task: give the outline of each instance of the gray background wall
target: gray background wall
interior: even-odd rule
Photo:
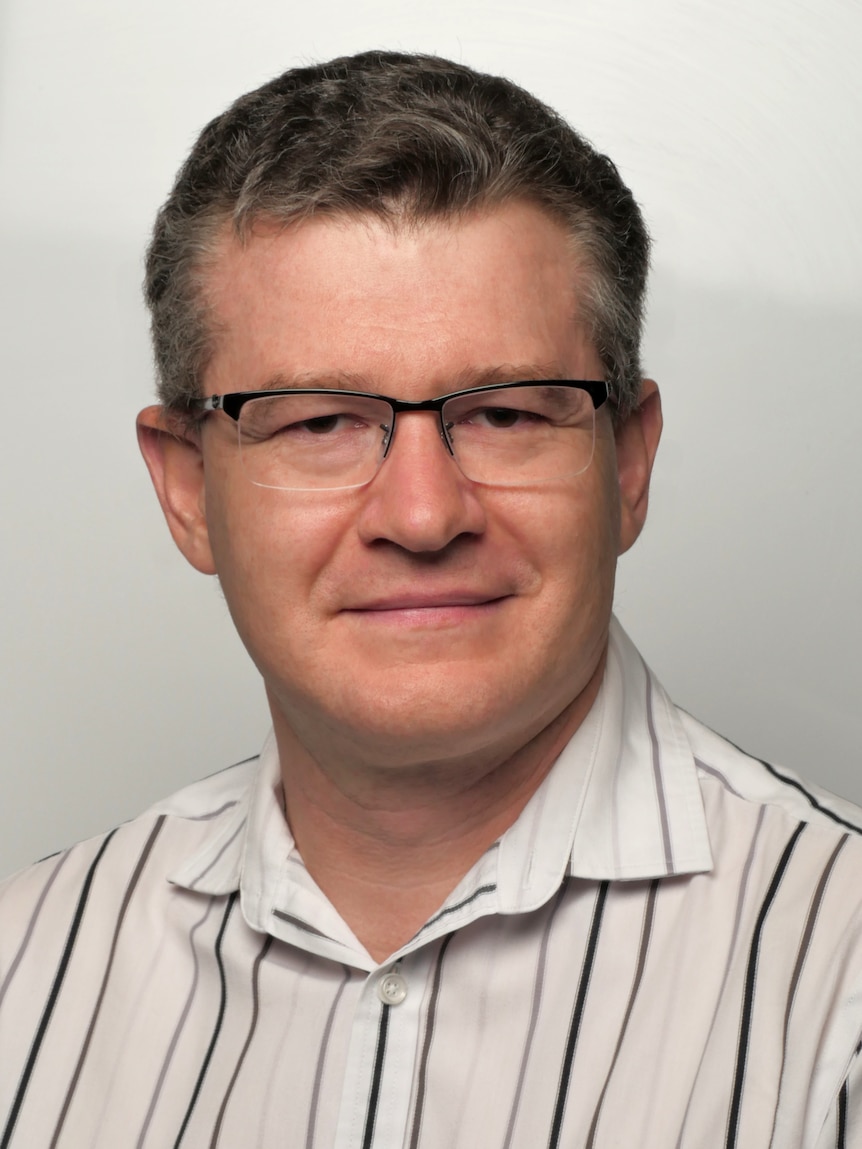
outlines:
[[[540,94],[614,157],[644,205],[657,244],[646,362],[665,390],[666,429],[647,534],[621,567],[617,612],[676,699],[743,746],[862,801],[860,686],[860,433],[862,429],[862,139],[862,7],[857,0],[561,0],[444,0],[413,5],[391,0],[328,0],[307,4],[224,0],[6,0],[0,12],[0,486],[4,507],[0,575],[0,873],[132,815],[156,797],[258,749],[268,723],[256,674],[233,634],[216,584],[185,568],[167,536],[134,444],[133,414],[151,398],[151,368],[139,288],[142,252],[154,212],[200,126],[234,97],[292,64],[375,46],[436,51],[510,76]]]

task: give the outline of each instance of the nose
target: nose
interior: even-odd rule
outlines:
[[[486,519],[479,488],[465,477],[441,437],[439,416],[433,412],[408,412],[399,415],[389,452],[379,471],[367,488],[359,521],[360,534],[365,542],[387,541],[413,553],[441,551],[460,536],[477,536],[485,531]]]

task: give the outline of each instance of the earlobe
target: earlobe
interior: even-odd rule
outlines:
[[[152,406],[141,411],[136,422],[138,442],[171,533],[179,549],[193,567],[205,574],[216,574],[208,533],[205,504],[205,479],[202,453],[198,439],[180,426],[162,406]]]
[[[662,415],[660,394],[656,383],[650,379],[644,379],[637,407],[616,432],[617,463],[621,506],[619,554],[623,553],[634,544],[644,525],[647,512],[651,474],[662,430]]]

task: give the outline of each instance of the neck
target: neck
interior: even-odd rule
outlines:
[[[269,695],[282,770],[286,812],[291,831],[306,868],[370,955],[380,963],[406,943],[439,907],[479,858],[516,820],[588,712],[598,691],[604,666],[603,658],[585,688],[553,719],[519,744],[488,747],[459,759],[428,759],[377,768],[357,755],[355,738],[336,746],[331,736],[310,747],[308,737],[301,739],[273,696]]]

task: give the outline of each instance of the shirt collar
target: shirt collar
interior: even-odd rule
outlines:
[[[495,879],[495,895],[476,904],[477,912],[524,913],[544,903],[558,889],[564,875],[593,880],[634,880],[708,871],[713,865],[693,754],[678,712],[616,619],[611,623],[605,675],[593,707],[515,823],[454,891],[449,902],[470,898],[472,887],[487,889],[490,873]],[[236,805],[211,821],[205,843],[170,879],[177,884],[207,894],[225,894],[241,888],[244,915],[254,928],[271,932],[274,907],[281,907],[279,917],[314,922],[323,937],[351,949],[359,944],[304,870],[284,815],[278,756],[272,733],[262,751],[256,775]]]
[[[679,713],[617,620],[611,620],[608,657],[600,698],[601,712],[595,759],[572,848],[570,873],[580,878],[631,880],[709,871],[713,867],[707,827],[694,756]]]
[[[501,840],[498,871],[500,911],[523,912],[540,906],[558,889],[564,875],[593,880],[633,880],[707,871],[713,864],[694,758],[679,714],[617,620],[612,619],[604,678],[592,709],[518,819]]]

